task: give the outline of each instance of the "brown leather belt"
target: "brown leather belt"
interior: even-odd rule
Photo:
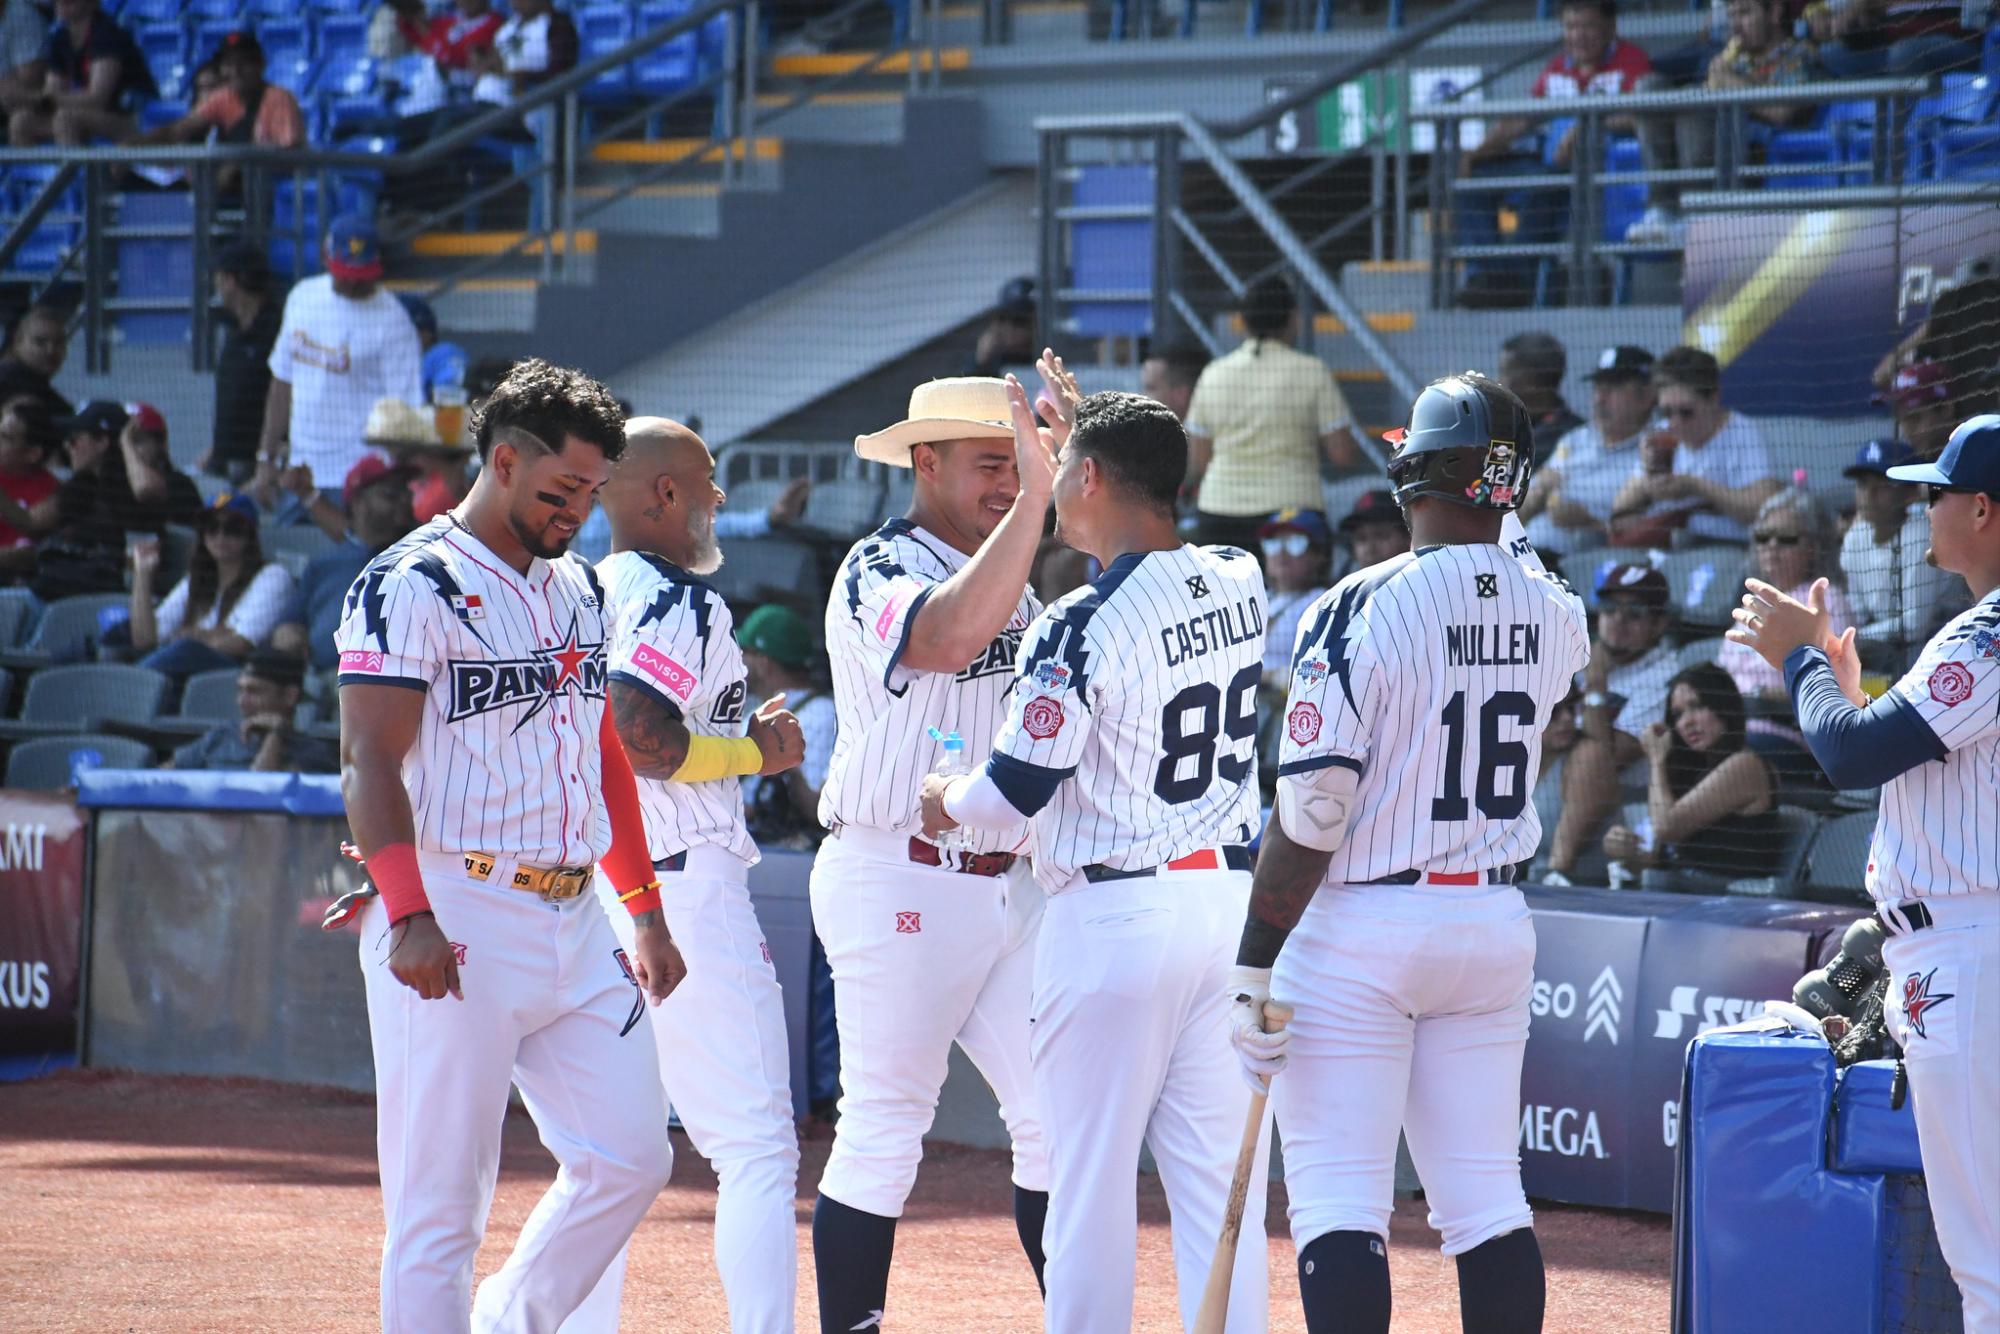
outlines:
[[[942,850],[935,845],[914,836],[910,839],[908,855],[911,862],[964,874],[993,877],[1005,874],[1017,859],[1013,853],[980,853],[960,852],[956,854],[956,865],[951,864]]]
[[[536,894],[545,901],[562,901],[577,897],[590,886],[594,868],[588,866],[574,867],[540,867],[516,861],[507,887]],[[485,881],[491,877],[499,859],[495,854],[475,851],[463,853],[466,875],[477,881]]]

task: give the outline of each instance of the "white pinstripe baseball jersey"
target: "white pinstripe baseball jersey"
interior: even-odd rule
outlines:
[[[914,617],[932,590],[966,564],[970,557],[901,518],[890,521],[851,548],[831,591],[824,623],[838,718],[837,739],[818,811],[823,826],[850,824],[897,831],[916,829],[921,782],[944,757],[927,730],[961,734],[968,764],[976,768],[983,761],[1004,715],[1022,636],[1041,606],[1027,589],[1006,628],[966,668],[954,674],[905,668],[901,661]],[[1021,841],[1019,830],[966,830],[969,851],[1013,851]]]
[[[629,550],[608,556],[597,568],[605,593],[610,630],[608,654],[609,676],[644,691],[696,735],[739,738],[747,734],[747,673],[733,634],[733,618],[720,592],[663,557]],[[741,783],[732,778],[700,783],[672,783],[641,777],[639,789],[651,855],[656,861],[702,843],[723,847],[751,865],[759,855],[746,827]]]
[[[424,401],[421,372],[423,353],[415,327],[393,292],[381,288],[362,301],[336,295],[330,276],[323,274],[298,282],[285,299],[281,326],[267,363],[274,377],[292,385],[292,404],[288,427],[291,463],[311,468],[316,486],[340,487],[350,466],[371,449],[362,443],[366,419],[377,400],[387,397],[418,405]]]
[[[1867,874],[1867,889],[1880,902],[2000,891],[2000,590],[1996,590],[1947,624],[1930,642],[1912,669],[1892,688],[1894,695],[1919,716],[1948,753],[1941,762],[1926,762],[1884,784]]]
[[[1530,798],[1539,769],[1543,726],[1588,659],[1590,641],[1584,609],[1567,585],[1517,559],[1502,545],[1475,544],[1425,547],[1345,578],[1313,609],[1297,641],[1280,758],[1279,780],[1309,782],[1333,765],[1361,775],[1344,840],[1330,862],[1328,883],[1364,883],[1409,871],[1482,872],[1527,860],[1539,846],[1542,830]]]
[[[597,576],[577,557],[532,561],[526,575],[518,574],[449,516],[442,516],[377,557],[350,588],[337,637],[341,684],[388,684],[424,691],[426,699],[420,737],[402,765],[420,851],[487,851],[542,865],[581,865],[596,862],[611,845],[609,818],[601,800],[599,740],[605,689],[605,621]]]
[[[1251,842],[1259,826],[1256,691],[1260,681],[1267,610],[1262,572],[1254,558],[1234,548],[1182,546],[1173,550],[1132,553],[1113,561],[1096,580],[1055,603],[1033,624],[988,771],[1003,791],[1056,789],[1033,820],[1035,876],[1050,893],[1061,892],[1081,867],[1098,864],[1131,871],[1156,866],[1202,848]]]

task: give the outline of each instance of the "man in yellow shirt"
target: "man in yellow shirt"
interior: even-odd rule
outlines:
[[[1321,455],[1340,468],[1350,466],[1360,458],[1350,411],[1327,366],[1314,355],[1294,349],[1300,330],[1295,298],[1285,279],[1273,276],[1250,288],[1240,310],[1247,337],[1237,349],[1209,364],[1197,381],[1185,422],[1190,445],[1187,490],[1195,494],[1201,542],[1253,549],[1260,526],[1270,514],[1284,508],[1319,511],[1323,505],[1320,477]]]

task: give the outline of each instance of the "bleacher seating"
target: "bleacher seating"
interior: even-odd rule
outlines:
[[[85,733],[46,737],[19,742],[8,753],[3,786],[16,789],[52,791],[71,786],[74,769],[80,762],[86,767],[125,768],[147,768],[153,765],[153,752],[144,743],[124,737]]]
[[[23,647],[26,651],[57,661],[81,659],[103,632],[102,614],[107,610],[123,612],[129,603],[123,593],[77,595],[56,600],[46,606],[31,636]]]
[[[143,722],[157,715],[169,689],[166,676],[149,668],[124,664],[92,663],[45,668],[29,678],[18,719],[0,719],[0,737],[19,739],[61,734],[92,727],[108,720]]]
[[[240,671],[234,667],[199,673],[189,677],[183,689],[178,718],[198,721],[205,723],[228,722],[238,719],[237,687]]]

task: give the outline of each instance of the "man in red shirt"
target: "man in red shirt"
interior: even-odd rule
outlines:
[[[1529,89],[1531,97],[1552,99],[1629,93],[1653,68],[1642,49],[1617,37],[1617,0],[1564,0],[1561,9],[1561,45]],[[1566,170],[1570,162],[1577,122],[1558,118],[1535,124],[1519,117],[1489,121],[1483,142],[1460,158],[1461,174],[1476,176],[1527,174],[1551,168]],[[1498,208],[1504,201],[1520,219],[1512,242],[1541,243],[1561,239],[1567,220],[1567,192],[1562,190],[1454,193],[1454,243],[1458,245],[1499,245]],[[1474,261],[1466,265],[1468,297],[1490,288],[1517,288],[1534,268],[1530,260]],[[1629,120],[1606,121],[1606,128],[1631,132]],[[1519,141],[1539,127],[1541,147]]]
[[[414,49],[432,57],[440,69],[448,73],[470,70],[475,51],[490,48],[504,19],[492,9],[491,0],[456,0],[456,14],[445,14],[425,19],[417,15],[398,15],[397,28]]]
[[[0,578],[10,579],[34,571],[36,539],[53,528],[57,519],[55,496],[61,484],[45,463],[60,443],[60,434],[45,403],[31,394],[11,397],[0,410]]]

